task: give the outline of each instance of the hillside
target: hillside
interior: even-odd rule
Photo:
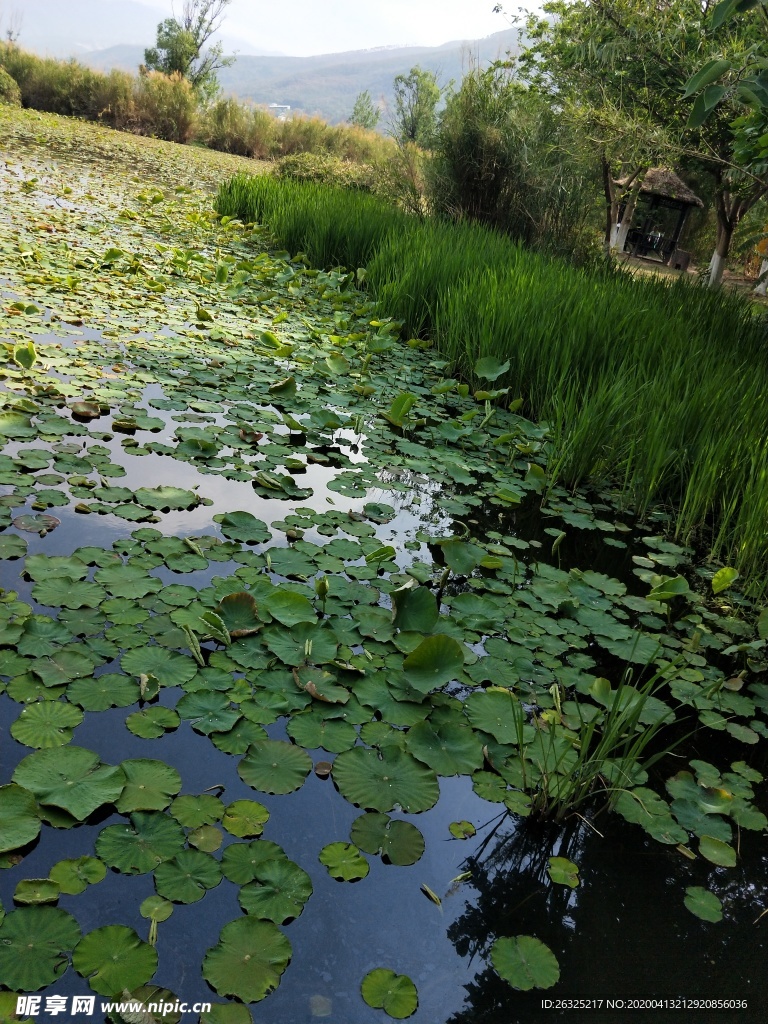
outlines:
[[[442,83],[460,79],[473,60],[486,64],[503,56],[517,46],[517,29],[509,29],[475,41],[453,41],[438,47],[404,47],[361,50],[307,57],[269,56],[239,56],[232,66],[221,71],[220,80],[224,92],[258,104],[286,104],[296,111],[318,115],[332,123],[342,121],[350,114],[356,96],[366,89],[385,109],[391,107],[393,78],[417,65],[437,72]],[[135,70],[143,59],[143,47],[123,45],[85,54],[81,59],[93,67],[104,70],[115,68]]]

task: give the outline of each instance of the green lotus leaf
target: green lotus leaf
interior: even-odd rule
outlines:
[[[126,727],[135,735],[145,739],[158,739],[168,731],[174,731],[180,724],[180,718],[176,711],[162,706],[155,706],[129,715],[126,719]]]
[[[314,607],[307,597],[278,587],[271,592],[263,603],[263,607],[268,611],[272,618],[286,626],[293,626],[300,622],[317,623],[317,613]]]
[[[235,843],[227,846],[223,852],[221,863],[222,870],[225,877],[236,884],[243,885],[257,878],[260,871],[268,861],[287,859],[286,854],[280,846],[268,840],[258,840],[248,843]]]
[[[525,715],[518,699],[510,690],[495,687],[488,690],[471,694],[465,704],[467,716],[473,727],[494,737],[500,744],[516,744],[520,736],[519,730],[524,728]]]
[[[180,824],[188,828],[196,828],[220,821],[224,813],[224,804],[218,797],[207,794],[202,794],[198,796],[190,795],[177,796],[173,801],[170,807],[170,813]]]
[[[138,701],[140,694],[139,684],[126,676],[114,673],[109,673],[90,678],[76,679],[67,686],[67,697],[70,702],[77,704],[86,711],[104,711],[111,707],[127,707]]]
[[[155,883],[158,894],[173,902],[193,903],[203,898],[206,891],[218,885],[222,878],[221,869],[218,862],[209,854],[196,850],[182,850],[176,857],[157,866],[155,870]]]
[[[62,644],[68,643],[72,638],[70,631],[63,625],[47,616],[33,615],[24,621],[22,635],[16,645],[16,650],[23,656],[42,657],[54,654]]]
[[[19,785],[11,784],[0,786],[0,853],[20,848],[33,841],[38,836],[41,827],[37,804],[33,793]]]
[[[388,504],[375,502],[368,502],[363,507],[363,514],[373,522],[380,524],[385,524],[395,518],[396,514],[396,510]]]
[[[343,752],[336,757],[333,768],[333,778],[342,796],[357,806],[382,812],[388,812],[398,806],[404,811],[415,813],[429,809],[436,803],[439,795],[439,787],[435,773],[407,753],[394,746],[386,746],[379,752],[375,750],[359,747]]]
[[[714,923],[720,922],[723,916],[721,899],[701,886],[692,886],[685,889],[684,905],[691,913],[703,920]]]
[[[453,638],[442,634],[426,638],[403,662],[403,671],[409,684],[421,693],[425,694],[456,678],[463,669],[464,661],[463,647]]]
[[[456,839],[462,840],[471,838],[475,836],[477,831],[475,827],[472,823],[465,820],[452,822],[449,826],[450,834]]]
[[[80,747],[67,746],[57,749],[43,750],[27,755],[18,765],[13,776],[13,780],[34,794],[40,804],[62,809],[79,821],[83,821],[99,807],[116,801],[123,789],[125,777],[121,767],[102,764],[98,755],[91,751]]]
[[[47,686],[55,686],[66,685],[72,679],[90,676],[94,668],[94,660],[87,655],[70,649],[62,648],[49,657],[37,658],[31,664],[31,671]]]
[[[700,839],[699,851],[702,856],[712,863],[724,867],[735,867],[737,858],[736,850],[728,844],[720,840],[704,834]]]
[[[216,692],[197,691],[186,695],[177,702],[176,709],[181,718],[190,721],[194,729],[206,735],[215,732],[228,732],[237,722],[241,717],[241,712],[232,710],[227,694]]]
[[[95,608],[105,599],[106,594],[102,587],[94,583],[81,580],[73,580],[66,577],[56,577],[35,583],[32,589],[32,597],[41,605],[51,607],[64,607],[72,609],[85,608]]]
[[[409,731],[406,738],[406,746],[410,753],[430,767],[440,775],[447,776],[471,773],[483,765],[482,743],[475,732],[466,726],[442,722],[434,726],[429,720],[415,724]]]
[[[360,635],[381,642],[390,641],[394,635],[394,626],[392,620],[391,612],[384,608],[377,606],[364,605],[353,609],[353,617]]]
[[[116,805],[119,812],[126,813],[135,811],[164,810],[181,788],[181,777],[176,769],[162,761],[151,759],[133,759],[124,761],[120,765],[125,776],[125,785]]]
[[[0,559],[6,560],[14,560],[24,556],[27,551],[27,542],[22,538],[15,535],[4,535],[0,537]]]
[[[200,1018],[200,1024],[253,1024],[253,1019],[248,1007],[238,1003],[217,1004],[213,1003],[208,1011],[201,1013]]]
[[[221,830],[212,825],[202,825],[192,830],[187,837],[189,845],[206,853],[212,853],[218,850],[221,846],[224,838]]]
[[[439,613],[435,596],[427,587],[420,586],[412,587],[408,585],[392,592],[391,597],[395,611],[394,626],[401,631],[413,631],[421,633],[430,633],[439,620]]]
[[[255,837],[262,834],[264,825],[269,819],[269,811],[260,802],[248,800],[238,800],[231,803],[226,807],[222,820],[223,827],[231,834],[240,838]]]
[[[48,904],[57,902],[61,892],[60,886],[50,878],[44,879],[23,879],[18,882],[14,894],[14,902],[25,905],[35,905]]]
[[[39,514],[25,514],[18,516],[13,519],[13,524],[16,528],[25,532],[36,533],[43,537],[60,525],[61,520],[52,515],[45,513]]]
[[[31,419],[19,412],[11,411],[0,412],[0,436],[10,439],[33,437],[37,436],[38,430],[32,423]]]
[[[127,674],[136,676],[153,675],[159,680],[162,686],[172,687],[181,686],[190,681],[197,672],[198,667],[192,658],[184,656],[160,646],[145,646],[127,652],[121,659],[121,666]]]
[[[66,702],[56,701],[44,701],[24,707],[19,716],[10,728],[11,735],[20,743],[30,747],[41,748],[57,747],[69,743],[72,737],[72,731],[83,719],[83,711]]]
[[[351,723],[340,719],[326,719],[312,712],[305,712],[292,717],[287,727],[287,732],[296,743],[307,750],[320,748],[336,753],[349,749],[355,745],[357,738],[357,731]]]
[[[478,377],[493,382],[508,371],[510,367],[510,360],[502,362],[493,356],[484,356],[476,361],[474,368],[474,374]]]
[[[267,738],[266,731],[259,725],[242,717],[233,728],[226,733],[214,733],[210,734],[211,741],[218,749],[226,753],[241,755],[245,753],[250,745],[259,740]]]
[[[393,820],[386,814],[367,812],[355,819],[351,827],[350,838],[361,850],[373,855],[380,854],[385,862],[399,866],[407,866],[415,863],[422,857],[425,847],[424,838],[418,828],[408,821]]]
[[[327,868],[330,875],[337,880],[354,882],[366,877],[370,870],[368,862],[362,855],[357,846],[352,843],[336,842],[327,845],[320,851],[319,860]]]
[[[246,917],[228,923],[222,930],[217,945],[208,950],[203,963],[203,976],[219,995],[233,996],[247,1003],[256,1002],[262,999],[276,988],[291,958],[292,952],[290,942],[273,922]]]
[[[4,984],[13,990],[21,992],[34,992],[51,984],[65,972],[68,962],[65,953],[73,949],[80,939],[80,929],[74,918],[64,910],[48,906],[24,908],[8,913],[0,923],[0,976]]]
[[[138,812],[130,816],[131,825],[123,823],[106,827],[99,834],[96,840],[95,851],[98,857],[108,865],[126,874],[143,874],[154,870],[159,864],[176,856],[184,847],[185,835],[183,828],[168,815],[160,812]]]
[[[283,741],[268,739],[253,744],[238,765],[238,772],[243,781],[256,790],[271,794],[287,794],[301,787],[312,766],[312,761],[305,751],[294,745]]]
[[[311,879],[305,871],[286,857],[266,860],[256,868],[255,879],[242,886],[238,897],[242,909],[251,916],[272,921],[276,924],[282,924],[299,916],[313,891]]]
[[[71,895],[75,895],[84,891],[88,885],[97,883],[105,878],[106,872],[106,866],[101,860],[88,856],[82,856],[75,859],[65,859],[54,864],[49,873],[49,877],[58,884],[61,892]]]
[[[214,516],[214,520],[220,524],[222,534],[229,539],[248,544],[258,544],[265,543],[271,539],[271,532],[268,526],[250,513],[243,511],[236,511],[227,514]]]
[[[245,591],[226,595],[216,609],[216,613],[224,623],[231,638],[239,638],[253,635],[261,629],[262,623],[257,616],[257,605],[253,596]]]
[[[158,959],[156,950],[148,943],[141,940],[134,930],[124,926],[115,925],[98,928],[88,934],[78,943],[73,952],[73,966],[80,975],[88,979],[91,989],[104,996],[119,996],[126,990],[130,991],[149,981],[157,969]]]
[[[548,874],[553,883],[575,888],[579,886],[579,870],[578,866],[566,858],[553,856],[548,859]]]
[[[350,697],[350,691],[336,682],[336,676],[315,665],[300,666],[295,673],[296,682],[316,701],[326,704],[344,704],[348,702]]]
[[[159,578],[149,575],[145,569],[134,564],[108,566],[101,569],[95,574],[94,580],[104,587],[112,596],[133,600],[141,598],[151,593],[156,593],[163,589],[163,583]]]
[[[455,539],[443,541],[439,546],[446,563],[455,574],[463,576],[470,576],[473,571],[481,562],[486,553],[479,546],[468,542]]]
[[[168,900],[158,895],[153,895],[143,900],[139,907],[139,911],[142,917],[160,923],[170,918],[174,910],[173,904]]]
[[[179,510],[192,509],[202,501],[198,495],[191,491],[172,486],[160,486],[155,488],[140,488],[135,491],[134,500],[142,507],[153,510]]]
[[[369,972],[364,978],[361,984],[361,993],[365,1002],[374,1009],[382,1009],[393,1019],[405,1019],[413,1014],[418,1006],[418,995],[416,987],[410,978],[405,975],[399,975],[389,969],[378,968]]]
[[[327,664],[335,658],[338,645],[330,629],[302,622],[297,624],[289,630],[275,626],[267,628],[263,634],[265,644],[280,660],[284,665],[297,667],[307,662],[317,665]]]
[[[181,1021],[182,1015],[180,1011],[173,1009],[163,1012],[164,1006],[174,1007],[179,1001],[178,996],[169,990],[155,985],[142,985],[130,992],[130,1002],[133,1007],[131,1011],[126,1010],[121,1014],[116,1008],[109,1013],[107,1019],[112,1024],[136,1024],[136,1020],[141,1020],[142,1024],[177,1024]],[[119,1007],[121,1003],[115,1003],[115,1007]]]
[[[490,953],[492,963],[497,973],[515,989],[526,991],[536,988],[549,988],[556,984],[560,975],[558,962],[551,950],[542,942],[534,937],[523,935],[519,936],[498,938],[492,945]]]

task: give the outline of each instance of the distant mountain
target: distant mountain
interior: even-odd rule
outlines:
[[[294,111],[317,115],[332,123],[343,121],[350,115],[356,96],[367,89],[374,100],[387,110],[391,109],[394,77],[399,74],[407,74],[414,65],[437,72],[441,85],[461,79],[473,62],[485,65],[517,49],[517,29],[508,29],[479,40],[450,42],[438,47],[389,47],[307,57],[240,55],[232,66],[218,72],[223,92],[259,104],[289,105]],[[94,68],[136,70],[143,59],[143,46],[120,45],[81,55],[80,59]]]

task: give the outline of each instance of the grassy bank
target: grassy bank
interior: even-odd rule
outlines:
[[[629,502],[642,513],[660,504],[675,512],[675,533],[684,540],[703,539],[714,555],[756,575],[765,567],[768,514],[768,442],[763,431],[768,392],[765,323],[750,304],[727,292],[710,292],[682,280],[670,285],[609,272],[580,269],[526,251],[502,236],[474,225],[454,225],[411,219],[375,199],[313,185],[238,176],[220,188],[216,207],[221,214],[266,222],[287,249],[305,252],[316,265],[367,266],[368,285],[390,315],[403,320],[407,334],[429,334],[457,373],[472,381],[477,358],[490,355],[510,366],[494,385],[524,398],[526,415],[548,422],[552,438],[550,478],[571,486],[586,482],[619,484]]]

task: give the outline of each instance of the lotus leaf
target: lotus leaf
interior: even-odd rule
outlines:
[[[484,550],[477,545],[467,542],[454,539],[441,542],[440,546],[445,562],[456,575],[469,576],[480,563],[484,556]]]
[[[438,635],[426,638],[403,662],[403,671],[409,684],[421,693],[426,694],[454,679],[461,673],[464,663],[463,646],[450,636]]]
[[[157,952],[152,946],[140,939],[134,930],[123,926],[116,925],[98,928],[88,934],[78,943],[73,952],[73,966],[80,975],[88,979],[91,989],[104,996],[117,996],[149,981],[157,969],[158,959]]]
[[[72,634],[60,623],[46,616],[34,615],[25,620],[23,624],[23,634],[16,645],[16,650],[23,656],[43,657],[54,653],[61,645],[69,642],[72,638]]]
[[[724,867],[735,867],[737,858],[736,855],[736,850],[728,844],[718,839],[704,834],[700,839],[699,851],[702,856],[712,863]]]
[[[264,604],[271,617],[286,626],[293,626],[300,622],[316,623],[317,619],[317,613],[314,607],[307,597],[294,592],[280,588],[276,588],[273,592],[269,594]]]
[[[477,831],[475,827],[472,823],[465,820],[452,822],[449,826],[450,833],[454,838],[463,840],[474,837]]]
[[[320,862],[327,868],[330,875],[339,881],[347,881],[354,882],[366,877],[370,869],[368,863],[361,853],[357,846],[352,843],[336,842],[325,846],[320,852],[319,857]]]
[[[473,727],[492,736],[501,744],[516,744],[519,740],[525,718],[525,714],[517,698],[511,691],[501,688],[495,687],[484,692],[471,694],[466,703],[467,715]]]
[[[238,765],[238,772],[243,781],[255,789],[270,794],[286,794],[300,788],[312,766],[311,759],[302,749],[284,741],[266,739],[253,744]]]
[[[392,592],[392,600],[395,611],[394,626],[401,631],[415,631],[421,633],[430,633],[438,622],[439,614],[435,596],[428,588],[421,586],[412,587],[408,585]]]
[[[222,929],[218,944],[208,950],[203,963],[203,976],[220,995],[233,996],[248,1003],[261,1000],[278,986],[281,976],[290,962],[292,950],[289,941],[274,923],[249,917],[245,917],[231,922]]]
[[[722,904],[718,897],[701,886],[693,886],[687,888],[685,892],[684,904],[691,913],[703,920],[715,923],[719,922],[723,919]]]
[[[153,985],[142,985],[130,992],[132,1011],[125,1010],[122,1014],[116,1009],[108,1014],[108,1020],[113,1024],[136,1024],[137,1020],[141,1019],[141,1024],[179,1024],[182,1016],[181,1012],[174,1008],[179,1002],[178,997],[170,990]],[[172,1007],[166,1012],[162,1012],[165,1006]]]
[[[52,515],[45,513],[40,514],[26,514],[18,516],[13,519],[13,525],[18,529],[27,532],[36,533],[43,537],[60,525],[61,520]]]
[[[228,514],[214,516],[214,520],[220,524],[222,534],[229,539],[249,544],[258,544],[265,543],[271,539],[271,532],[268,526],[250,513],[243,511],[236,511]]]
[[[406,1019],[414,1013],[418,1006],[418,995],[417,990],[411,979],[404,975],[398,975],[389,969],[377,968],[367,974],[361,983],[361,994],[366,1003],[374,1009],[382,1009],[393,1019]]]
[[[248,1007],[238,1003],[217,1004],[213,1003],[208,1011],[201,1014],[200,1019],[200,1024],[253,1024],[253,1019]]]
[[[31,419],[19,412],[9,411],[0,412],[0,435],[10,439],[33,437],[37,435],[37,429],[32,423]]]
[[[0,786],[0,853],[20,848],[33,841],[38,836],[41,827],[36,800],[33,793],[19,785],[11,784]]]
[[[235,843],[226,847],[222,855],[221,864],[224,876],[229,880],[239,885],[243,885],[257,878],[266,862],[276,860],[287,860],[286,854],[280,846],[268,840],[259,840],[248,843]]]
[[[189,720],[196,731],[206,734],[217,732],[228,732],[237,722],[241,716],[239,711],[232,710],[228,696],[219,692],[198,691],[186,695],[179,700],[176,706],[177,711],[182,719]]]
[[[558,962],[551,950],[542,942],[534,937],[523,935],[519,936],[498,938],[492,945],[490,954],[492,963],[497,973],[515,989],[526,991],[536,988],[549,988],[556,984],[560,975]]]
[[[176,856],[183,848],[185,837],[183,828],[168,815],[160,812],[138,812],[130,816],[131,825],[121,824],[109,826],[102,830],[96,840],[96,855],[108,865],[126,874],[142,874],[154,870],[159,864]]]
[[[221,830],[212,825],[204,825],[196,828],[189,833],[187,838],[189,845],[206,853],[212,853],[218,850],[221,846],[224,838]]]
[[[94,677],[77,679],[70,683],[67,688],[67,699],[88,711],[103,711],[111,707],[127,707],[139,700],[140,692],[139,684],[124,675],[110,673]]]
[[[136,676],[153,675],[159,680],[162,686],[182,686],[191,680],[198,670],[194,660],[160,646],[146,646],[129,651],[121,658],[121,666],[126,673]]]
[[[257,605],[253,596],[245,591],[226,595],[217,607],[216,612],[223,622],[231,638],[238,638],[252,635],[260,629],[262,624],[257,615]]]
[[[224,805],[218,797],[207,794],[203,794],[198,796],[188,795],[179,796],[174,799],[170,807],[170,814],[182,825],[189,828],[197,828],[203,825],[209,825],[221,820],[224,810]]]
[[[326,719],[312,712],[306,712],[293,717],[287,727],[287,732],[296,743],[307,749],[323,748],[327,751],[336,753],[349,749],[355,745],[357,738],[357,731],[351,723],[340,719]]]
[[[272,921],[276,924],[282,924],[299,916],[305,904],[312,894],[313,888],[309,875],[300,867],[286,857],[281,857],[267,860],[257,866],[254,880],[247,883],[240,889],[239,902],[244,911],[251,916]]]
[[[476,361],[474,368],[475,375],[483,379],[493,382],[508,371],[510,367],[510,360],[502,362],[493,356],[484,356]]]
[[[219,864],[211,855],[197,850],[183,850],[171,860],[165,861],[155,869],[155,883],[158,894],[171,901],[183,903],[194,903],[201,899],[206,891],[218,885],[222,876]]]
[[[385,814],[368,812],[358,817],[351,826],[350,840],[367,853],[372,854],[381,854],[383,860],[394,865],[407,866],[415,863],[422,857],[425,847],[424,838],[419,830],[409,822],[391,819]]]
[[[263,634],[265,644],[283,664],[296,667],[308,662],[317,665],[327,664],[335,658],[338,646],[331,630],[327,627],[301,622],[288,630],[274,626],[267,628]]]
[[[101,860],[88,856],[84,856],[74,859],[68,859],[57,862],[51,869],[49,873],[50,878],[58,884],[61,892],[71,895],[75,895],[84,891],[89,884],[94,884],[104,879],[106,872],[106,866]]]
[[[120,765],[125,776],[125,786],[117,802],[117,808],[122,814],[135,811],[164,810],[181,788],[181,778],[177,770],[162,761],[151,759],[133,759],[124,761]]]
[[[66,702],[54,701],[44,701],[24,707],[19,716],[10,729],[11,734],[19,743],[36,748],[49,748],[61,746],[68,743],[72,737],[72,731],[84,718],[81,710]]]
[[[163,583],[159,578],[148,575],[146,570],[137,565],[122,565],[108,566],[99,570],[94,577],[95,581],[102,585],[113,597],[129,599],[133,600],[144,597],[148,594],[159,592],[163,587]]]
[[[94,660],[86,654],[70,649],[62,648],[49,657],[37,658],[31,664],[31,671],[47,686],[65,685],[72,679],[85,677],[91,674],[94,668]]]
[[[579,886],[579,870],[578,866],[566,858],[562,857],[550,857],[548,863],[548,874],[553,883],[575,888]]]
[[[462,774],[470,774],[483,765],[482,745],[476,733],[471,729],[463,725],[447,723],[433,725],[429,720],[415,724],[409,731],[406,738],[406,745],[409,752],[440,775],[447,776]]]
[[[222,821],[224,828],[231,834],[240,838],[255,837],[262,834],[264,825],[269,819],[269,811],[259,802],[248,800],[238,800],[229,804],[225,810]]]
[[[33,793],[40,804],[62,809],[79,821],[83,821],[95,810],[102,805],[115,802],[121,794],[125,781],[125,775],[120,767],[101,764],[98,754],[80,747],[67,746],[60,749],[42,750],[26,756],[18,765],[13,776],[13,780]]]
[[[14,894],[14,903],[25,905],[35,905],[48,904],[57,902],[61,892],[60,886],[50,878],[44,879],[23,879],[18,882]]]
[[[80,939],[80,929],[74,918],[62,909],[46,906],[19,909],[8,914],[0,923],[0,975],[5,986],[21,992],[34,992],[51,984],[64,973],[67,967],[67,959],[64,953],[73,949]]]
[[[158,895],[153,895],[143,900],[139,908],[141,916],[156,922],[162,922],[170,918],[174,910],[173,904],[168,900]]]
[[[126,719],[126,727],[135,735],[145,739],[154,739],[163,736],[166,731],[172,731],[177,728],[180,722],[179,716],[174,710],[161,706],[156,706],[129,715]]]
[[[32,587],[32,596],[40,605],[52,607],[64,607],[72,609],[85,608],[95,608],[105,599],[106,595],[102,587],[94,583],[80,580],[73,580],[67,577],[56,577],[38,582]]]
[[[0,536],[0,559],[14,560],[24,556],[27,551],[27,543],[23,538],[13,535]]]
[[[145,508],[153,510],[181,510],[193,508],[201,502],[200,497],[191,491],[172,486],[160,486],[155,488],[140,488],[135,491],[134,498],[137,503]]]
[[[397,806],[408,812],[414,813],[426,810],[435,804],[439,795],[439,789],[435,773],[416,760],[413,756],[393,746],[385,746],[380,752],[372,749],[357,747],[339,754],[334,762],[333,778],[343,796],[355,805],[382,812],[390,811]]]

